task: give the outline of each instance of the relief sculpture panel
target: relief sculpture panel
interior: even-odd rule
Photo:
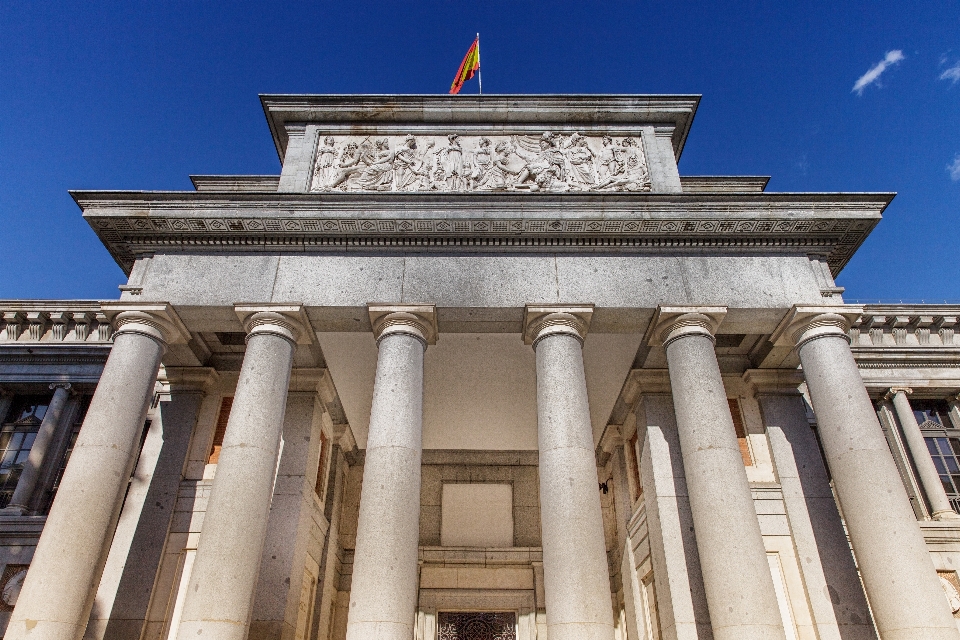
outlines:
[[[649,173],[640,138],[556,133],[547,131],[540,136],[422,135],[390,136],[320,136],[310,191],[329,192],[499,192],[587,192],[642,192],[651,189]]]

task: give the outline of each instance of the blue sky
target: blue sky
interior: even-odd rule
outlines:
[[[188,174],[277,174],[280,168],[256,94],[262,93],[445,93],[476,31],[480,32],[484,88],[486,93],[698,93],[704,96],[680,164],[681,174],[744,174],[772,176],[768,191],[895,191],[899,193],[876,230],[840,276],[848,300],[960,301],[960,3],[763,3],[513,2],[176,3],[2,3],[0,22],[0,298],[116,298],[123,276],[80,215],[67,189],[192,190]],[[477,91],[471,80],[462,93]]]

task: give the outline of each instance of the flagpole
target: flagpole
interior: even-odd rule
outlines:
[[[482,95],[482,67],[478,66],[478,74],[479,94]],[[479,33],[477,33],[477,44],[478,64],[479,62]]]

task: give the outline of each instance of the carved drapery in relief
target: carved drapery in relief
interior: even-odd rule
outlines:
[[[545,192],[591,191],[632,192],[650,191],[651,186],[648,168],[640,138],[636,136],[620,137],[546,132],[540,136],[424,135],[388,136],[320,136],[311,186],[311,191],[440,192],[477,192],[490,191]]]

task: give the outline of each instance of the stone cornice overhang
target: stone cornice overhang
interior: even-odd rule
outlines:
[[[836,275],[878,222],[893,193],[602,194],[431,194],[375,193],[341,194],[180,192],[113,192],[75,191],[70,193],[83,211],[83,215],[122,268],[128,273],[137,255],[188,250],[267,251],[281,252],[353,249],[378,251],[403,250],[488,251],[589,250],[618,251],[652,248],[729,248],[740,253],[754,251],[790,251],[822,256]]]
[[[440,127],[454,127],[466,125],[514,126],[533,125],[542,127],[588,125],[609,127],[646,125],[673,126],[672,140],[675,156],[679,160],[701,97],[697,95],[453,95],[436,95],[260,95],[261,101],[280,160],[284,159],[288,137],[286,125],[323,124],[388,125],[392,126],[429,125]]]

